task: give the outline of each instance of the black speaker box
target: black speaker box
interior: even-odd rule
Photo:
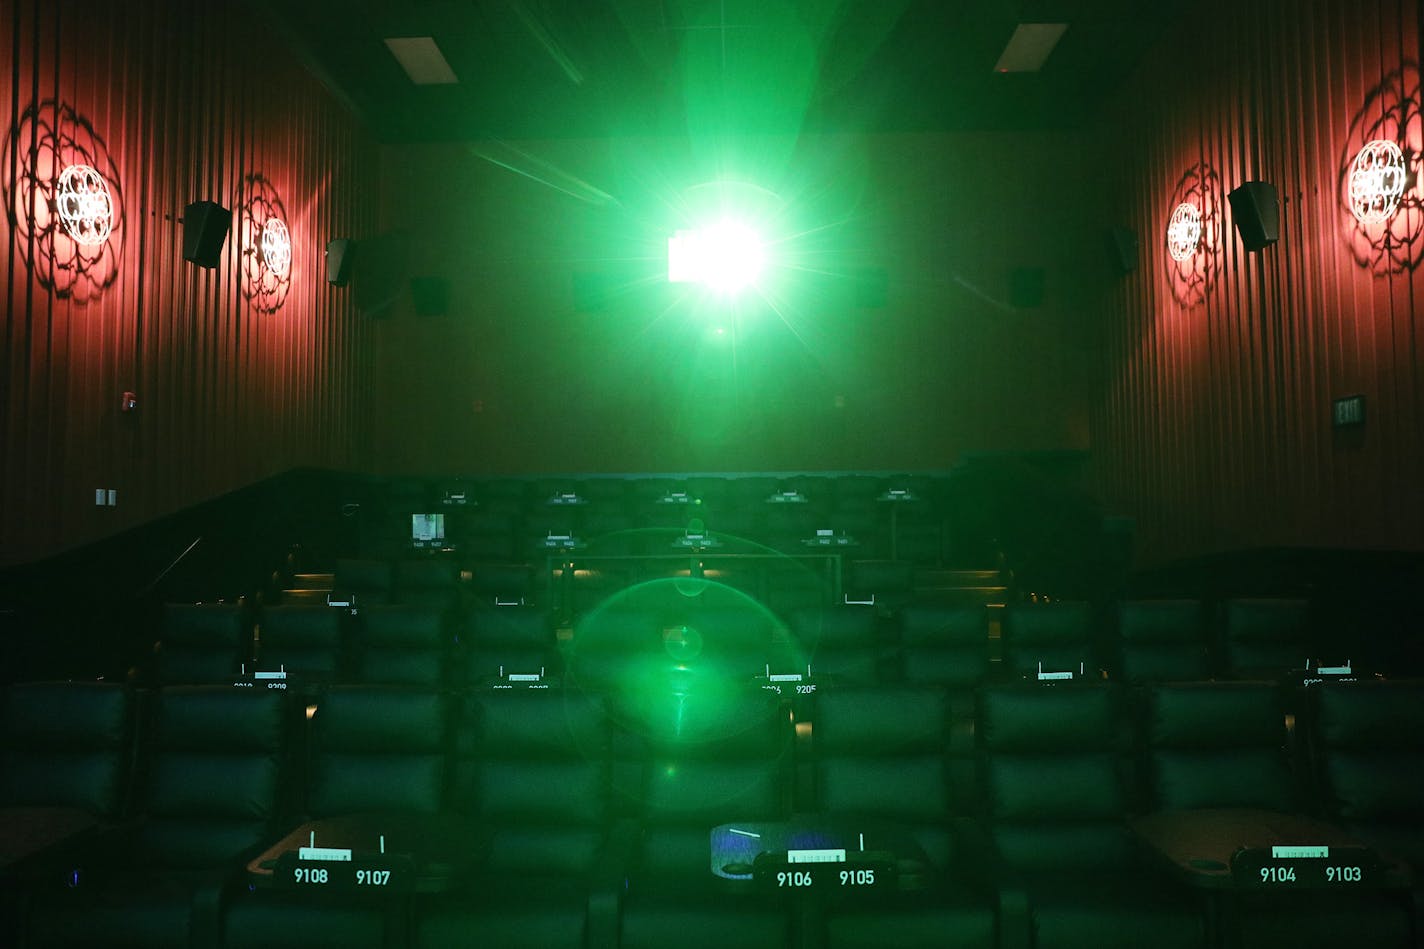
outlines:
[[[410,284],[415,313],[421,316],[439,316],[447,313],[449,300],[449,285],[442,277],[412,277]]]
[[[341,238],[330,241],[326,247],[326,275],[329,284],[336,287],[346,287],[350,282],[354,268],[357,245],[354,240]]]
[[[1279,237],[1279,208],[1275,186],[1267,182],[1252,181],[1244,183],[1228,195],[1236,228],[1247,251],[1257,251],[1276,242]]]
[[[223,245],[232,222],[232,212],[213,202],[200,200],[185,207],[183,219],[183,259],[212,270],[218,266]]]
[[[1139,242],[1137,233],[1131,229],[1117,226],[1108,228],[1108,244],[1112,259],[1118,270],[1125,275],[1137,270]]]

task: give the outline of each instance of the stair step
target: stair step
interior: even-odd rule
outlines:
[[[298,590],[332,590],[334,582],[334,573],[297,573],[292,577],[287,589]]]
[[[281,605],[326,605],[329,590],[315,589],[294,588],[282,590],[280,600]]]

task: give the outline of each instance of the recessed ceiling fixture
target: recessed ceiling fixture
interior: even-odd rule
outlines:
[[[1067,23],[1020,23],[1012,34],[995,67],[998,73],[1039,72],[1068,27]]]
[[[458,79],[432,37],[416,37],[385,38],[384,42],[405,71],[412,82],[417,85],[456,84]]]

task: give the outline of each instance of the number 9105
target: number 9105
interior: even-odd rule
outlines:
[[[843,870],[839,872],[840,884],[844,886],[870,886],[875,884],[875,869],[856,869],[854,870]]]

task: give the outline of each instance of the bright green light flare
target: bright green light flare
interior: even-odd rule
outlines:
[[[756,282],[762,273],[765,262],[765,252],[761,237],[752,227],[734,220],[724,220],[703,228],[677,231],[669,240],[668,255],[668,275],[671,282],[698,282],[719,294],[734,295]]]
[[[619,591],[586,614],[578,624],[566,659],[573,684],[611,695],[617,713],[625,725],[662,742],[695,742],[723,740],[747,726],[728,712],[754,687],[753,676],[764,673],[767,662],[783,673],[804,670],[804,654],[777,617],[756,598],[717,581],[686,577],[651,580]],[[807,568],[788,558],[784,567],[799,574]]]
[[[811,30],[792,4],[769,4],[761,0],[725,0],[683,5],[688,27],[681,35],[681,95],[687,135],[697,158],[703,162],[724,157],[728,138],[749,135],[796,136],[801,130],[808,107],[815,96],[818,73],[817,47]],[[760,157],[774,166],[784,163],[791,142],[783,142],[781,155],[764,154]]]
[[[784,202],[772,189],[731,178],[704,182],[682,189],[669,204],[676,216],[669,225],[667,244],[669,282],[703,287],[717,308],[746,291],[756,289],[757,296],[766,297],[772,274],[783,262],[772,257],[771,249],[783,236],[786,227]]]

